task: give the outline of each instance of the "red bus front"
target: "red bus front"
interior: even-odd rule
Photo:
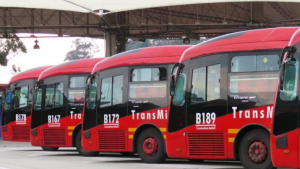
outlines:
[[[180,56],[189,46],[168,46],[164,47],[155,47],[139,49],[125,52],[111,57],[96,65],[88,82],[86,90],[86,100],[84,110],[83,129],[83,133],[82,141],[84,150],[90,151],[107,152],[119,152],[123,154],[129,154],[138,153],[142,160],[149,163],[155,163],[164,161],[166,157],[165,146],[167,121],[169,114],[169,98],[168,81],[173,64],[178,61]]]
[[[299,105],[300,97],[299,99],[300,89],[299,83],[300,81],[299,76],[300,72],[299,68],[300,52],[300,30],[298,30],[293,36],[290,41],[289,45],[283,50],[282,55],[282,62],[280,71],[279,82],[275,98],[274,107],[275,107],[273,117],[271,135],[271,151],[272,161],[275,167],[294,168],[300,168],[300,158],[299,154],[300,150],[300,122]]]
[[[33,97],[34,85],[40,73],[52,66],[42,66],[44,67],[39,67],[27,70],[18,74],[13,76],[10,80],[8,84],[4,93],[5,98],[3,100],[3,111],[1,121],[2,139],[8,141],[16,141],[29,142],[30,140],[31,109],[32,107]]]
[[[66,75],[54,76],[41,80],[37,85],[34,98],[34,103],[32,109],[31,138],[31,144],[34,146],[41,146],[43,150],[50,151],[56,150],[60,147],[76,147],[76,137],[80,131],[81,127],[82,117],[82,111],[84,99],[84,82],[86,78],[87,74],[72,74],[70,75]]]
[[[168,121],[167,148],[167,153],[169,157],[176,158],[186,158],[192,161],[201,161],[209,159],[224,159],[239,160],[245,169],[273,169],[270,148],[270,127],[272,116],[274,98],[276,90],[280,65],[280,57],[282,49],[287,45],[294,33],[299,28],[271,28],[238,32],[214,38],[205,42],[199,44],[185,51],[181,58],[180,62],[175,69],[176,70],[176,77],[172,78],[175,85],[171,85],[171,89],[172,99],[170,103],[170,109]]]
[[[27,79],[11,83],[8,85],[4,93],[3,104],[3,112],[1,118],[2,139],[6,141],[12,141],[29,142],[30,138],[31,108],[33,96],[30,92],[33,88],[36,79]]]
[[[34,100],[32,108],[32,116],[30,138],[31,144],[34,146],[41,146],[43,150],[50,151],[55,151],[59,149],[59,147],[76,147],[77,151],[83,155],[94,155],[94,152],[86,152],[82,150],[81,139],[81,126],[83,117],[82,113],[83,109],[85,94],[84,96],[85,82],[87,77],[96,63],[104,58],[91,58],[89,59],[84,59],[72,61],[57,65],[52,67],[41,74],[36,84],[35,90],[33,92],[34,96]]]
[[[83,146],[84,150],[90,151],[109,152],[120,152],[123,154],[128,154],[140,151],[145,152],[149,154],[138,153],[141,155],[151,156],[155,157],[156,153],[164,153],[164,149],[158,151],[157,145],[164,147],[164,141],[166,131],[168,112],[168,95],[166,86],[167,80],[153,82],[149,81],[133,81],[127,82],[127,72],[130,72],[128,68],[118,69],[121,69],[117,76],[108,77],[100,79],[99,77],[93,79],[93,83],[89,85],[87,92],[89,100],[88,99],[84,113],[84,118],[83,131],[84,129]],[[158,65],[163,74],[166,75],[167,65]],[[158,69],[154,64],[144,69],[144,73],[150,68]],[[96,94],[102,98],[95,102]],[[110,97],[112,90],[115,90],[112,97]],[[134,69],[137,71],[141,73],[142,69]],[[154,148],[148,148],[145,146],[151,146]],[[101,97],[100,90],[103,93]],[[136,75],[141,76],[138,72]]]

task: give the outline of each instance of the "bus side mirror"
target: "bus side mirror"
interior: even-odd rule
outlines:
[[[297,48],[293,46],[287,46],[282,50],[280,58],[280,63],[285,62],[286,62],[286,60],[284,61],[283,62],[284,56],[286,53],[287,51],[289,55],[290,54],[294,54],[297,50]]]
[[[6,101],[8,104],[11,103],[12,93],[10,90],[7,94]]]
[[[171,75],[170,84],[170,95],[173,96],[175,92],[175,75],[173,75],[175,74]]]
[[[93,74],[89,74],[86,79],[86,85],[93,84],[93,79],[94,81],[95,75]]]

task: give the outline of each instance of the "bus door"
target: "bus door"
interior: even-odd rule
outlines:
[[[127,113],[127,97],[126,93],[128,76],[126,72],[128,72],[128,68],[114,68],[107,70],[101,71],[100,74],[98,83],[100,87],[100,94],[98,107],[97,114],[97,125],[101,125],[102,129],[98,131],[99,145],[99,150],[102,151],[121,151],[119,152],[127,151],[127,123],[126,119]]]
[[[2,112],[3,110],[1,120],[1,126],[3,126],[2,130],[6,132],[7,130],[7,126],[5,125],[8,125],[11,121],[11,115],[10,110],[11,112],[12,98],[12,94],[11,87],[9,86],[7,86],[5,91],[4,92],[3,103]]]
[[[11,121],[16,123],[15,124],[18,126],[24,126],[24,125],[28,126],[31,125],[27,123],[30,123],[26,121],[28,115],[29,116],[30,116],[31,110],[31,106],[33,99],[32,101],[33,95],[32,97],[33,91],[33,80],[25,80],[14,84],[13,94],[12,98],[13,98],[12,102],[11,117]],[[22,132],[26,132],[27,136],[29,136],[29,127],[24,131],[20,131],[21,128],[16,129],[19,130],[22,134]],[[13,131],[14,133],[14,128]]]
[[[272,160],[273,164],[277,167],[300,168],[300,158],[299,154],[300,150],[300,127],[299,102],[300,86],[299,82],[300,78],[299,76],[300,72],[299,68],[300,52],[300,34],[299,29],[293,36],[293,38],[290,42],[289,46],[296,47],[297,51],[293,55],[289,54],[287,59],[282,57],[284,62],[281,66],[281,70],[279,78],[279,85],[277,91],[273,121],[273,127],[271,137],[271,146]]]
[[[12,132],[13,140],[20,140],[25,139],[23,140],[29,139],[30,131],[29,123],[27,120],[27,116],[30,116],[31,110],[32,101],[33,95],[32,97],[33,92],[32,87],[33,89],[33,80],[23,80],[25,81],[18,82],[14,84],[13,91],[11,113],[10,112],[11,118],[11,122],[12,122],[16,124],[16,126],[12,126],[11,130]]]
[[[190,158],[221,158],[227,158],[226,151],[227,135],[226,137],[227,129],[227,122],[226,118],[227,112],[227,84],[228,62],[228,54],[220,54],[218,55],[213,55],[205,56],[193,59],[190,61],[188,81],[187,84],[187,92],[186,96],[187,104],[187,111],[186,115],[187,121],[186,136],[187,156]]]
[[[168,109],[169,97],[167,86],[167,79],[168,75],[167,71],[170,67],[167,65],[154,65],[152,66],[148,65],[146,66],[140,66],[130,67],[129,71],[130,75],[129,87],[128,106],[128,115],[130,124],[128,124],[129,138],[132,146],[133,137],[138,128],[139,127],[146,123],[156,124],[159,128],[162,135],[165,139],[169,107]],[[149,142],[155,142],[157,138],[153,135],[151,135],[155,133],[147,133],[146,136],[142,136],[138,140],[143,139],[143,144],[153,144]],[[152,154],[155,149],[148,148],[150,149],[145,152],[148,154]]]
[[[71,120],[69,128],[73,128],[76,127],[78,123],[81,123],[82,121],[83,116],[82,115],[83,111],[83,107],[85,95],[84,93],[85,91],[85,84],[87,75],[81,74],[83,75],[70,75],[69,78],[68,97],[68,117],[69,115]]]
[[[59,76],[48,78],[44,80],[44,107],[42,116],[42,120],[43,124],[47,124],[41,133],[43,133],[45,146],[49,145],[50,146],[54,145],[59,146],[63,146],[67,144],[66,134],[67,130],[67,125],[66,127],[67,122],[63,122],[67,116],[67,90],[68,86],[67,83],[68,75]]]
[[[182,156],[190,158],[200,158],[204,159],[215,158],[227,158],[225,147],[226,147],[227,139],[226,134],[227,124],[225,116],[227,113],[227,88],[228,56],[224,54],[222,55],[215,55],[205,56],[193,59],[184,62],[184,67],[181,73],[178,75],[174,95],[171,102],[169,123],[168,128],[169,135],[167,141],[167,146],[175,148],[167,148],[169,156],[178,157]],[[179,141],[185,144],[178,144]]]

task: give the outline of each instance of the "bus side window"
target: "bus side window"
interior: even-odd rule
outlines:
[[[84,91],[85,84],[84,84],[86,80],[86,77],[82,76],[77,76],[79,77],[71,77],[70,79],[70,83],[68,93],[69,93],[68,98],[69,102],[74,103],[83,103],[85,98]]]
[[[41,110],[42,100],[42,89],[40,86],[35,94],[34,99],[34,110]]]
[[[113,79],[113,97],[112,104],[114,105],[119,104],[123,102],[123,93],[122,95],[123,91],[123,75],[118,75],[120,76],[114,76]]]
[[[167,71],[165,67],[162,67],[158,68],[135,68],[131,70],[131,77],[129,87],[129,97],[132,99],[140,99],[161,98],[165,98],[167,90],[166,89]]]
[[[60,83],[56,83],[55,90],[55,94],[54,107],[57,108],[55,107],[59,107],[63,106],[63,84],[61,81]]]
[[[271,104],[273,101],[273,96],[271,96],[272,93],[275,93],[278,78],[279,62],[279,56],[276,54],[262,54],[260,55],[254,55],[234,56],[231,61],[231,73],[229,76],[229,90],[232,95],[242,94],[243,95],[247,95],[250,93],[258,97],[261,96],[267,99],[261,100],[256,103],[261,104]],[[263,96],[264,93],[269,94],[269,95]],[[259,73],[264,72],[266,73]]]
[[[27,107],[28,103],[28,85],[24,86],[22,86],[15,89],[14,94],[14,109],[25,107]]]
[[[112,104],[111,100],[112,100],[111,96],[112,90],[112,77],[110,77],[108,78],[102,79],[101,85],[100,98],[100,107],[102,107],[111,106]]]
[[[220,99],[220,82],[221,66],[220,64],[216,64],[216,65],[207,66],[207,67],[198,68],[193,70],[192,80],[191,97],[191,104],[196,104],[198,103],[210,101]]]
[[[61,81],[60,83],[56,83],[51,85],[47,85],[46,88],[45,106],[45,109],[49,109],[63,106],[63,84]]]
[[[101,89],[100,94],[101,92],[100,99],[100,107],[103,107],[110,106],[118,104],[123,103],[123,99],[122,101],[123,95],[123,90],[122,92],[123,86],[123,75],[117,75],[119,76],[115,76],[107,78],[102,79],[101,85]]]
[[[186,74],[183,73],[181,74],[177,77],[175,89],[175,93],[173,97],[172,102],[175,106],[183,106],[185,102],[185,98],[186,82]]]

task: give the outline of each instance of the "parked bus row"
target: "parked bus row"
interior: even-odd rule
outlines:
[[[61,147],[76,147],[80,155],[92,156],[102,152],[118,152],[126,155],[137,153],[144,162],[151,163],[163,162],[167,157],[188,159],[192,162],[200,162],[207,159],[216,160],[226,159],[239,160],[246,169],[269,169],[287,166],[299,167],[297,151],[298,130],[299,126],[297,82],[299,67],[297,51],[299,28],[293,27],[283,27],[237,32],[217,37],[193,46],[167,46],[143,48],[125,52],[106,58],[78,60],[50,67],[46,67],[27,71],[13,77],[9,83],[5,92],[1,129],[4,140],[15,141],[30,141],[33,146],[41,146],[44,150],[53,151],[57,150]],[[280,79],[279,91],[280,95],[276,93],[278,79]],[[271,122],[274,116],[273,128]],[[294,163],[286,162],[292,159]]]

